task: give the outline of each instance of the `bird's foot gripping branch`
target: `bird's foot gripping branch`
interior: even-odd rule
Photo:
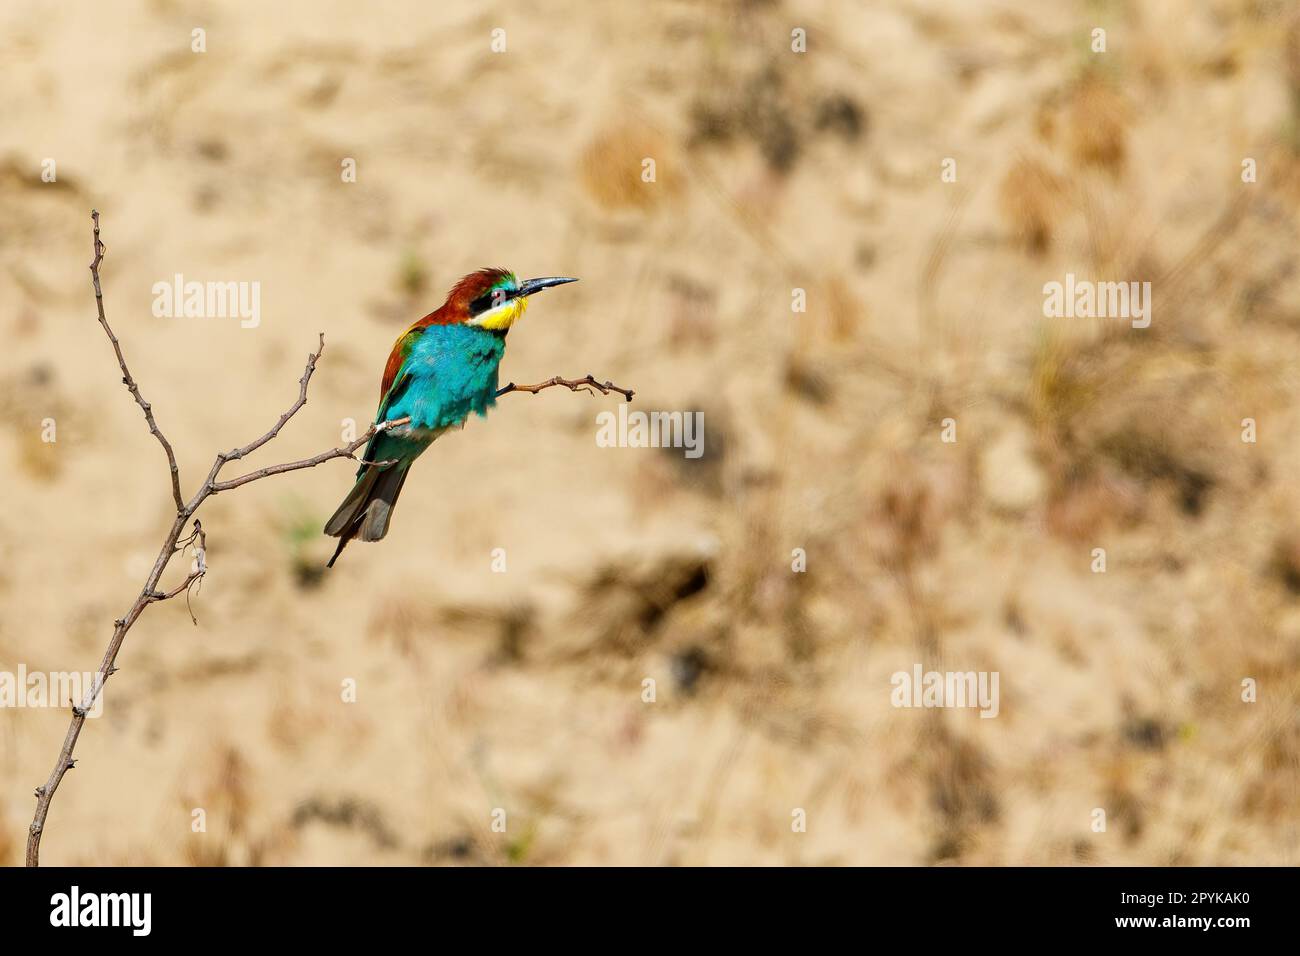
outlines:
[[[71,703],[72,718],[57,759],[47,781],[34,790],[37,802],[27,841],[26,865],[39,866],[39,851],[52,799],[67,772],[75,767],[74,751],[81,731],[108,678],[117,672],[116,661],[126,634],[148,606],[185,594],[188,601],[207,572],[206,553],[207,533],[195,515],[209,497],[267,477],[313,467],[336,458],[358,459],[356,452],[375,437],[410,424],[409,415],[378,421],[356,440],[308,458],[262,467],[228,479],[221,474],[230,463],[239,461],[275,439],[283,427],[306,403],[309,384],[325,345],[322,332],[316,351],[309,355],[299,386],[298,397],[269,430],[245,445],[217,454],[203,482],[188,500],[182,494],[180,474],[173,448],[156,422],[152,405],[144,397],[130,372],[120,342],[107,322],[99,273],[106,249],[100,238],[99,212],[92,210],[93,236],[93,257],[90,267],[98,319],[114,350],[123,382],[143,412],[149,431],[156,438],[166,455],[175,517],[141,589],[124,616],[114,621],[112,634],[96,674],[81,701]],[[496,391],[496,397],[514,391],[537,392],[553,386],[621,393],[630,402],[633,392],[607,382],[599,383],[589,374],[585,379],[567,380],[557,377],[532,386],[508,385]],[[170,589],[159,585],[173,557],[188,551],[193,553],[193,562],[187,575]],[[385,461],[360,461],[361,469],[378,469],[392,463]]]

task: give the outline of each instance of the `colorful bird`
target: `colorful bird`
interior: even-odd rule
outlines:
[[[524,314],[530,295],[550,287],[578,280],[571,278],[538,278],[519,282],[511,271],[489,267],[466,276],[454,285],[443,305],[408,328],[397,340],[385,366],[376,423],[410,417],[410,423],[377,433],[368,443],[355,485],[323,529],[341,540],[327,566],[332,567],[349,540],[376,541],[386,536],[394,506],[412,464],[436,438],[451,428],[462,427],[471,413],[484,416],[495,403],[499,367],[510,327]]]

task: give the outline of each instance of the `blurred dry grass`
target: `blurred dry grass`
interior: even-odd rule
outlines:
[[[285,405],[318,329],[328,338],[312,401],[274,452],[280,458],[336,445],[343,418],[367,418],[390,340],[463,272],[487,264],[584,280],[539,301],[512,335],[502,376],[519,381],[591,370],[637,388],[639,408],[705,411],[707,454],[594,447],[594,413],[612,404],[570,395],[512,399],[431,451],[406,489],[392,535],[321,574],[329,543],[313,532],[347,487],[347,469],[319,470],[214,500],[198,629],[179,605],[154,608],[134,631],[53,813],[43,852],[49,862],[180,864],[457,863],[1295,864],[1300,853],[1300,541],[1297,211],[1300,206],[1300,23],[1278,3],[1042,5],[909,0],[803,8],[774,0],[599,8],[556,0],[544,16],[483,4],[288,5],[197,13],[171,2],[69,12],[50,4],[6,11],[0,49],[12,93],[0,161],[0,324],[12,345],[0,360],[0,458],[15,507],[0,516],[0,669],[90,668],[168,521],[164,471],[95,326],[85,274],[90,205],[104,212],[108,312],[192,482],[215,451],[262,432]],[[67,724],[62,712],[0,711],[0,863],[18,863],[31,800]],[[174,274],[263,282],[263,326],[152,319],[149,286]],[[889,675],[917,664],[1001,672],[1001,715],[892,709]],[[1154,324],[1042,318],[1042,288],[1065,275],[1153,282]],[[1110,53],[1085,52],[1096,21],[1107,24]],[[187,52],[194,24],[208,29],[209,53]],[[793,25],[808,29],[808,54],[788,52]],[[507,54],[487,50],[496,25],[509,30]],[[44,157],[59,160],[58,184],[39,182]],[[1259,183],[1239,181],[1244,156],[1258,159]],[[341,158],[357,159],[357,183],[339,182]],[[1259,702],[1240,702],[1244,677],[1259,681]],[[939,181],[942,158],[957,159],[958,182]],[[39,441],[44,417],[58,421],[58,443]],[[1243,418],[1258,422],[1258,443],[1240,441]],[[793,809],[807,810],[808,832],[791,833]],[[1107,573],[1089,570],[1096,547],[1107,548]],[[791,313],[793,288],[806,290],[808,312]],[[944,419],[956,419],[957,443],[938,440]]]

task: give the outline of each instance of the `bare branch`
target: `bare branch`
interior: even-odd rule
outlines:
[[[206,575],[206,533],[196,517],[190,535],[184,536],[185,525],[208,497],[266,477],[309,468],[337,458],[356,459],[356,452],[378,433],[410,423],[409,417],[375,423],[355,441],[308,458],[264,467],[225,481],[218,480],[224,465],[247,456],[276,438],[286,423],[306,404],[309,384],[325,345],[322,332],[316,352],[310,354],[300,382],[298,398],[267,432],[248,444],[217,455],[206,478],[188,503],[182,497],[174,451],[155,423],[150,404],[144,400],[128,370],[120,345],[105,318],[99,271],[104,252],[97,211],[92,211],[95,257],[90,267],[100,322],[113,345],[125,383],[144,412],[148,424],[167,454],[171,475],[172,495],[177,513],[142,588],[126,614],[113,622],[113,632],[93,682],[80,704],[72,703],[72,719],[55,765],[46,782],[34,790],[38,804],[29,831],[26,852],[26,866],[38,867],[40,844],[51,802],[65,774],[75,766],[74,751],[87,715],[109,677],[118,672],[115,662],[127,633],[148,606],[185,594],[192,621],[197,624],[189,599]],[[513,382],[495,392],[498,396],[514,391],[538,392],[553,386],[564,386],[573,391],[619,392],[630,402],[633,392],[589,376],[572,382],[558,377],[536,385],[516,386]],[[159,583],[173,556],[193,548],[196,562],[183,581],[169,590],[159,589]],[[362,467],[382,467],[391,461],[362,461]]]
[[[184,509],[184,505],[180,489],[179,471],[173,448],[158,427],[153,414],[151,404],[144,399],[127,366],[119,341],[108,324],[104,308],[99,269],[106,249],[100,239],[99,212],[92,209],[94,259],[90,265],[99,321],[112,344],[123,376],[122,380],[143,412],[150,431],[157,439],[165,451],[168,461],[173,499],[178,512]]]
[[[156,591],[147,596],[151,602],[159,602],[167,600],[174,597],[184,591],[188,591],[192,584],[204,575],[204,571],[195,570],[179,585],[167,592],[160,592]]]
[[[177,543],[176,550],[183,553],[184,550],[191,546],[196,546],[198,550],[206,550],[206,535],[203,531],[200,520],[194,519],[194,531],[187,537],[181,540]]]
[[[299,397],[270,430],[249,444],[225,454],[225,460],[237,460],[251,453],[276,437],[283,426],[306,404],[309,383],[324,348],[324,333],[320,332],[317,351],[309,355],[305,370],[299,382],[300,386]]]
[[[351,443],[302,460],[268,466],[227,481],[213,481],[209,483],[210,493],[214,494],[222,491],[226,491],[268,476],[314,467],[327,461],[337,458],[351,458],[355,460],[355,451],[369,442],[376,433],[409,423],[410,417],[404,417],[399,419],[387,421],[373,425],[360,437]],[[363,462],[371,467],[393,464],[392,460],[380,462]]]
[[[600,383],[589,372],[583,379],[567,380],[557,376],[535,385],[517,385],[512,382],[498,389],[494,396],[498,397],[513,392],[525,392],[536,394],[544,389],[556,386],[566,387],[572,391],[585,391],[594,395],[596,390],[603,394],[614,392],[622,394],[629,403],[635,394],[633,390],[620,387],[609,381]]]
[[[186,594],[186,602],[193,624],[198,625],[190,600],[191,590],[206,574],[206,535],[198,519],[195,519],[192,534],[174,546],[174,550],[182,553],[192,545],[195,551],[195,565],[184,581],[168,592],[154,591],[147,595],[150,602],[155,603],[168,600],[183,592]]]
[[[39,866],[39,846],[49,808],[55,793],[67,771],[75,766],[73,753],[87,714],[102,691],[104,683],[118,670],[115,661],[126,634],[151,600],[148,596],[154,592],[162,573],[175,551],[176,543],[184,526],[185,516],[178,514],[142,590],[125,616],[115,621],[113,633],[91,687],[86,693],[80,706],[74,706],[72,719],[55,765],[46,783],[36,789],[37,806],[29,832],[26,851],[26,865],[32,867]]]

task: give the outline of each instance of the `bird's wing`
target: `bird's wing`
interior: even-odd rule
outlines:
[[[387,361],[380,389],[381,403],[381,411],[386,405],[395,382],[399,377],[399,373],[419,336],[424,332],[424,327],[417,325],[411,327],[397,339]]]
[[[389,407],[402,394],[412,381],[413,377],[409,371],[397,377],[396,381],[391,383],[381,399],[374,421],[377,425],[387,420]],[[369,441],[362,456],[362,462],[371,462],[377,460],[374,456],[377,444],[384,433],[378,431]],[[367,469],[364,464],[357,470],[357,478],[360,479]]]
[[[381,386],[381,398],[374,420],[376,424],[386,421],[388,410],[410,384],[413,378],[411,372],[405,368],[406,360],[417,337],[423,330],[413,327],[406,332],[397,340],[387,362]],[[374,461],[372,455],[381,436],[377,432],[367,444],[362,461]],[[365,465],[357,471],[358,479],[364,474]]]
[[[377,424],[386,420],[388,410],[411,383],[413,376],[410,371],[404,371],[388,388],[381,399],[375,420]]]

